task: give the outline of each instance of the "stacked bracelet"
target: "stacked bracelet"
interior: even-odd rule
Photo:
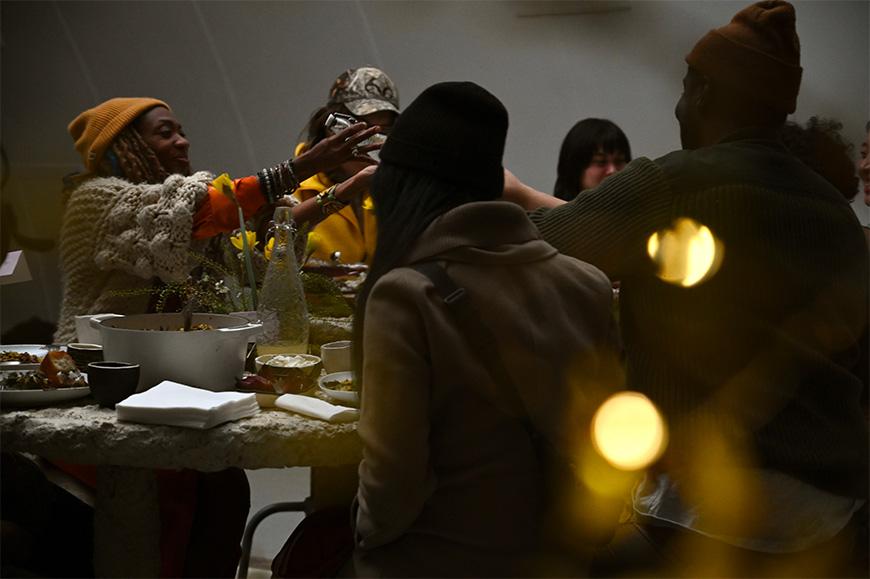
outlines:
[[[334,185],[319,193],[316,198],[316,202],[321,211],[324,216],[330,215],[340,210],[347,205],[336,197],[334,193],[337,185]]]
[[[256,174],[258,178],[261,190],[269,203],[274,203],[279,197],[292,194],[298,188],[300,184],[294,170],[292,160],[288,160],[282,162],[275,166],[263,169]]]

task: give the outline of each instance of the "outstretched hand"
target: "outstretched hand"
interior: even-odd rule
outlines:
[[[377,169],[377,165],[369,165],[358,172],[338,185],[335,190],[335,197],[345,203],[349,202],[354,198],[363,194],[369,190],[372,180],[374,174]]]
[[[510,170],[504,168],[504,187],[502,196],[503,200],[514,202],[529,211],[542,207],[555,207],[565,203],[564,201],[555,197],[536,190],[520,181]]]
[[[324,139],[294,159],[293,163],[297,176],[301,180],[320,172],[328,172],[348,161],[359,161],[374,165],[378,163],[367,154],[382,147],[380,143],[376,143],[359,146],[362,142],[381,131],[379,126],[367,127],[366,123],[358,123]]]

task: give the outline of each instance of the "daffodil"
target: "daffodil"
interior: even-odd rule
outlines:
[[[231,200],[234,204],[238,205],[235,195],[235,184],[226,172],[221,174],[212,181],[212,186],[218,191]]]
[[[238,231],[229,238],[231,243],[238,251],[243,251],[245,244],[242,238],[242,231]],[[247,245],[252,248],[256,247],[258,242],[256,232],[252,231],[245,231],[245,235],[247,239]]]
[[[252,301],[255,310],[257,307],[256,282],[252,263],[250,235],[253,235],[253,241],[256,242],[256,238],[255,234],[246,232],[244,216],[242,208],[235,195],[235,184],[228,174],[223,173],[212,181],[212,186],[218,191],[232,201],[236,207],[238,215],[240,228],[239,241],[241,245],[241,250],[244,258],[249,285],[251,289]],[[238,246],[233,242],[233,246]]]
[[[274,237],[271,237],[267,243],[264,248],[264,256],[266,260],[271,260],[272,253],[274,245]]]

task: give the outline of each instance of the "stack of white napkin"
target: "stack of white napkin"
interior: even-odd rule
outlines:
[[[278,397],[275,401],[275,406],[301,414],[334,423],[345,422],[351,422],[359,419],[359,409],[351,408],[331,404],[323,400],[309,396],[290,394],[285,394]]]
[[[149,390],[129,397],[116,405],[118,419],[124,421],[205,429],[227,422],[257,414],[260,410],[254,393],[249,394],[234,392],[213,392],[168,381],[164,381]]]

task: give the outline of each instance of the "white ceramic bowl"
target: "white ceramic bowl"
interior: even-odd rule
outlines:
[[[143,391],[167,379],[186,385],[216,391],[232,390],[243,373],[249,338],[262,332],[262,325],[234,316],[216,314],[194,313],[192,319],[193,325],[208,324],[212,330],[183,332],[176,330],[184,325],[183,314],[144,314],[106,318],[99,321],[91,320],[92,326],[100,329],[104,360],[138,363],[141,367],[138,391]]]
[[[337,382],[347,380],[352,380],[352,372],[346,371],[344,372],[335,372],[321,376],[318,381],[318,386],[321,391],[334,401],[346,405],[358,407],[360,402],[360,396],[358,391],[347,391],[331,389],[326,385],[332,382]]]

